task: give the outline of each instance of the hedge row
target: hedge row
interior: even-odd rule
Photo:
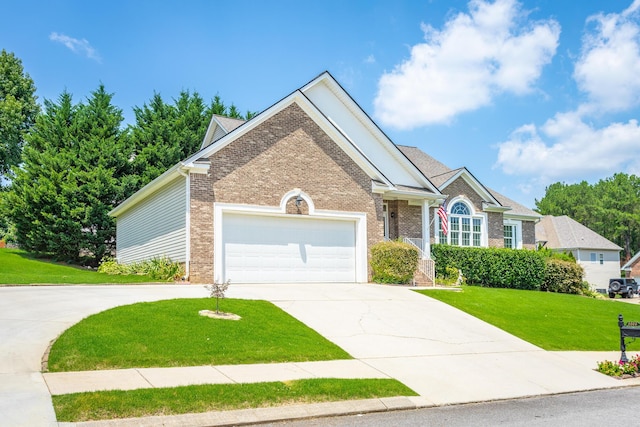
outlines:
[[[436,276],[444,275],[447,266],[460,269],[468,284],[479,285],[489,287],[535,290],[540,289],[544,278],[545,264],[544,258],[538,252],[527,250],[515,250],[500,248],[465,248],[447,245],[432,245],[432,255],[436,262]]]
[[[446,245],[432,245],[432,256],[435,260],[436,272],[436,277],[446,277],[448,268],[452,267],[461,270],[468,284],[490,287],[536,290],[567,293],[582,293],[585,289],[582,278],[584,272],[580,266],[572,262],[551,258],[548,253],[542,251],[526,250],[517,250],[501,248],[471,248]]]

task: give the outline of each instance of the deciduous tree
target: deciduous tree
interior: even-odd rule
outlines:
[[[19,163],[25,136],[34,123],[39,110],[35,94],[36,88],[32,79],[24,70],[20,59],[3,49],[0,53],[0,187],[3,183],[3,179],[10,173],[11,167]]]

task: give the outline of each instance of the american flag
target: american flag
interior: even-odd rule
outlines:
[[[446,235],[447,235],[448,231],[448,221],[446,209],[446,200],[438,209],[437,214],[440,218],[440,223],[442,232]]]

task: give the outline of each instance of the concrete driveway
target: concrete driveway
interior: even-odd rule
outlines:
[[[596,372],[595,365],[588,367],[561,353],[547,352],[448,305],[414,292],[410,288],[378,285],[328,285],[268,287],[241,285],[230,288],[230,295],[245,298],[259,298],[268,299],[362,361],[409,386],[427,400],[427,404],[451,404],[567,392],[621,386],[619,381]]]
[[[150,301],[182,297],[203,297],[207,295],[203,286],[189,286],[157,285],[155,286],[76,286],[0,287],[0,426],[50,426],[57,425],[51,401],[51,397],[41,374],[41,359],[50,342],[66,329],[89,315],[116,306],[142,301]]]
[[[619,381],[597,373],[591,368],[558,354],[546,352],[449,306],[402,287],[367,285],[306,284],[302,285],[232,285],[227,292],[227,297],[269,300],[343,348],[352,355],[385,374],[398,379],[419,393],[426,403],[438,405],[594,389],[619,386]],[[183,297],[203,297],[207,295],[203,286],[146,286],[0,287],[0,425],[23,426],[43,426],[56,425],[49,392],[40,373],[42,356],[50,341],[71,325],[89,315],[115,306],[137,302]]]

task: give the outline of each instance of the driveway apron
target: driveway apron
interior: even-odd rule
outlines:
[[[375,285],[338,285],[334,284],[304,285],[275,286],[245,285],[231,286],[230,295],[246,298],[263,298],[271,301],[359,359],[389,376],[398,379],[420,394],[427,404],[449,404],[567,392],[617,386],[619,382],[585,367],[557,354],[550,353],[448,305],[415,292],[407,287]]]

